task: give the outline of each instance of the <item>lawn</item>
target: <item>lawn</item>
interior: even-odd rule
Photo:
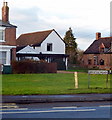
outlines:
[[[90,89],[88,89],[88,74],[86,73],[78,73],[79,87],[78,89],[75,89],[74,84],[74,74],[70,73],[71,74],[59,73],[57,74],[14,74],[2,75],[2,94],[5,95],[23,95],[40,94],[70,94],[87,93],[109,93],[111,92],[110,85],[110,79],[112,74],[110,75],[109,76],[109,86],[110,87],[106,88],[106,75],[91,75],[90,84]]]

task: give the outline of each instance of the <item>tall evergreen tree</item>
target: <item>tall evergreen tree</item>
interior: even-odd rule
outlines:
[[[69,56],[68,61],[69,59],[69,63],[76,63],[77,57],[77,46],[76,39],[73,34],[72,31],[72,30],[70,27],[69,29],[66,33],[64,39],[65,44],[66,42],[66,54],[70,55]]]

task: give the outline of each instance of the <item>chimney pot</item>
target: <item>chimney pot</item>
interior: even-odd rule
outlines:
[[[102,33],[98,32],[96,34],[96,39],[97,41],[100,37],[101,39],[101,34]]]

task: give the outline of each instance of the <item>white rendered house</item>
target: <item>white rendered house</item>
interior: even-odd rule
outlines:
[[[67,69],[67,59],[68,55],[65,54],[65,44],[63,40],[57,32],[53,29],[53,30],[42,31],[38,32],[30,33],[20,35],[20,36],[17,40],[17,59],[19,60],[24,59],[29,57],[33,58],[37,57],[41,60],[42,59],[48,62],[57,62],[58,64],[58,68],[61,69],[61,68],[59,68],[61,66],[62,63],[65,67],[64,69]]]

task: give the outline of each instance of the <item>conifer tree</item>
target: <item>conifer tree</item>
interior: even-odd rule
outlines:
[[[70,27],[69,29],[66,33],[64,39],[64,41],[66,45],[66,54],[70,55],[69,56],[68,61],[69,59],[69,63],[73,63],[71,64],[76,63],[77,59],[77,46],[76,39],[73,34],[72,31],[72,30]]]

